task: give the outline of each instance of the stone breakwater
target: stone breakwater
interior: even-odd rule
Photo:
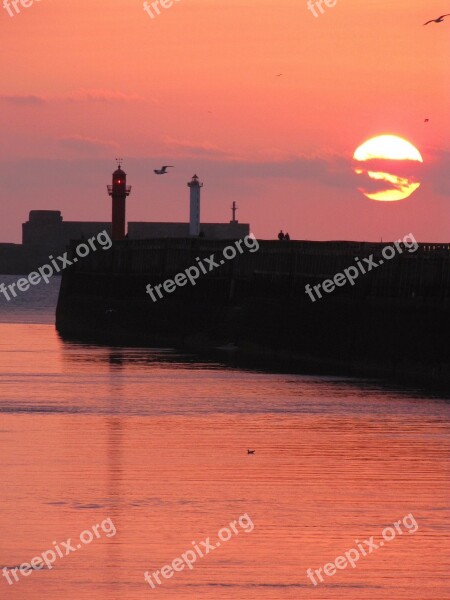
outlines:
[[[169,240],[116,241],[110,250],[93,254],[64,272],[57,311],[56,327],[63,336],[113,343],[171,346],[196,350],[207,350],[222,346],[235,349],[237,354],[292,365],[328,372],[336,371],[407,379],[434,385],[446,385],[450,376],[448,342],[450,331],[450,246],[442,244],[420,244],[414,253],[403,253],[387,264],[359,279],[356,285],[342,287],[319,302],[312,303],[305,293],[305,284],[315,285],[340,271],[356,257],[380,256],[385,245],[354,242],[285,242],[259,241],[259,251],[253,254],[243,254],[200,280],[196,286],[185,287],[157,303],[148,302],[146,286],[172,277],[200,258],[219,253],[226,242],[191,239]]]

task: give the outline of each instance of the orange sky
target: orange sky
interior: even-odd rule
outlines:
[[[423,27],[425,21],[450,11],[449,1],[395,0],[340,0],[317,19],[307,8],[306,0],[179,0],[152,20],[144,11],[142,0],[37,0],[12,18],[0,5],[0,35],[2,39],[0,105],[0,175],[3,215],[0,227],[0,241],[20,241],[20,227],[31,209],[61,209],[66,220],[110,220],[110,200],[105,192],[117,154],[125,157],[124,166],[134,190],[128,201],[128,220],[188,220],[188,181],[195,171],[205,183],[202,198],[202,221],[229,221],[232,199],[239,204],[238,219],[250,223],[256,236],[273,237],[281,227],[300,239],[398,239],[411,231],[419,241],[449,241],[450,149],[448,144],[450,124],[450,21]],[[402,135],[418,147],[425,161],[421,187],[408,199],[398,203],[371,202],[359,192],[351,170],[353,152],[366,138],[385,133]],[[170,175],[156,178],[151,170],[164,163],[177,165]]]

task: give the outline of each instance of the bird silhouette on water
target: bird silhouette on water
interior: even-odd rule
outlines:
[[[255,454],[255,450],[252,450],[248,449],[247,452],[248,455],[252,455]]]

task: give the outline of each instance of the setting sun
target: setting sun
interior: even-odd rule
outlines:
[[[416,167],[418,163],[423,163],[423,159],[418,149],[405,139],[394,135],[382,135],[370,139],[356,149],[353,157],[358,164],[355,168],[355,173],[370,180],[359,189],[370,199],[381,201],[395,201],[405,199],[421,186],[416,179],[415,172],[412,167]],[[409,170],[400,175],[392,172],[399,167]],[[363,168],[362,163],[366,163],[367,168]],[[381,171],[380,167],[386,168]]]

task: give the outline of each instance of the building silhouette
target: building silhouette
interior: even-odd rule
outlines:
[[[190,189],[189,202],[189,222],[129,222],[126,229],[126,197],[130,194],[131,188],[126,182],[126,174],[119,163],[118,169],[112,174],[112,185],[108,185],[108,192],[112,199],[112,213],[111,222],[87,221],[65,221],[60,210],[30,210],[29,219],[22,226],[22,244],[0,244],[0,273],[27,273],[48,262],[48,256],[62,254],[70,243],[75,240],[88,239],[105,230],[113,240],[132,239],[185,238],[200,237],[213,240],[234,240],[243,238],[250,233],[250,225],[237,222],[236,217],[236,206],[233,202],[233,219],[228,223],[202,223],[200,216],[200,190],[203,185],[195,174],[187,185]]]

